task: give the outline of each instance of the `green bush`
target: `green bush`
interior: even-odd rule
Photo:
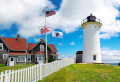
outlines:
[[[120,62],[119,61],[118,66],[120,66]]]
[[[56,60],[57,59],[49,59],[48,62],[52,62]]]
[[[0,64],[0,68],[1,67],[5,66],[5,64]]]

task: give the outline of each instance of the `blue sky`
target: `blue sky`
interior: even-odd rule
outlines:
[[[96,17],[102,20],[102,27],[100,30],[100,34],[101,40],[100,38],[101,43],[102,59],[105,62],[114,62],[112,61],[119,62],[120,60],[120,18],[120,2],[119,0],[113,1],[115,0],[108,1],[110,0],[97,0],[99,1],[93,0],[94,1],[86,0],[87,1],[81,0],[76,1],[74,0],[35,0],[37,1],[32,0],[26,1],[22,0],[23,2],[19,0],[17,1],[13,0],[8,6],[6,2],[9,0],[4,0],[6,1],[0,1],[1,4],[0,9],[0,35],[3,37],[12,37],[16,38],[16,35],[19,34],[21,38],[27,38],[27,42],[30,43],[37,43],[39,40],[41,36],[37,27],[38,26],[43,26],[44,24],[44,15],[43,11],[45,6],[48,10],[56,10],[56,15],[47,18],[47,26],[54,27],[55,29],[53,30],[63,32],[63,37],[62,39],[60,38],[50,37],[53,35],[50,32],[48,35],[48,43],[52,43],[55,44],[55,45],[58,50],[59,55],[60,53],[60,58],[69,57],[73,57],[77,51],[79,51],[83,50],[83,35],[84,31],[81,27],[81,21],[86,18],[89,14],[93,13]],[[87,6],[86,5],[85,7],[86,3],[90,3]],[[43,38],[45,38],[45,35],[42,35]],[[111,59],[107,58],[111,56]],[[51,39],[51,38],[52,38],[52,42]]]

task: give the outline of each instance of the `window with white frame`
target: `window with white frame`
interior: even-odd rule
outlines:
[[[31,56],[27,56],[27,61],[30,62],[31,60]]]
[[[44,45],[40,45],[40,51],[44,51]]]
[[[18,62],[25,62],[25,56],[18,56]]]
[[[7,59],[8,54],[3,54],[3,59]]]
[[[3,43],[0,43],[0,51],[4,50],[3,49]]]

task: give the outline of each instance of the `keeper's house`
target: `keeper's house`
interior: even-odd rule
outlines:
[[[76,63],[82,63],[82,59],[83,51],[77,51],[76,54]]]
[[[45,57],[46,59],[45,54],[46,54],[45,51],[45,47],[46,43],[45,43],[44,39],[40,39],[40,41],[36,44],[32,43],[28,43],[28,48],[27,45],[27,40],[25,39],[19,38],[19,35],[17,35],[17,38],[10,38],[4,37],[0,37],[0,64],[5,64],[11,66],[13,66],[17,64],[35,63],[42,63],[46,60]],[[58,59],[57,49],[56,48],[54,44],[48,44],[48,52],[47,50],[48,54],[48,59]]]

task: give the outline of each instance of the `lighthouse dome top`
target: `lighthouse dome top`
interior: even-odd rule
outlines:
[[[91,14],[90,13],[90,17],[89,15],[86,19],[83,20],[81,24],[81,25],[83,29],[85,25],[88,24],[92,23],[100,25],[98,26],[101,27],[102,23],[100,19],[97,18]]]
[[[96,18],[96,17],[91,14],[89,14],[91,15],[86,18],[87,20],[87,22],[92,22],[90,21],[95,22]]]

